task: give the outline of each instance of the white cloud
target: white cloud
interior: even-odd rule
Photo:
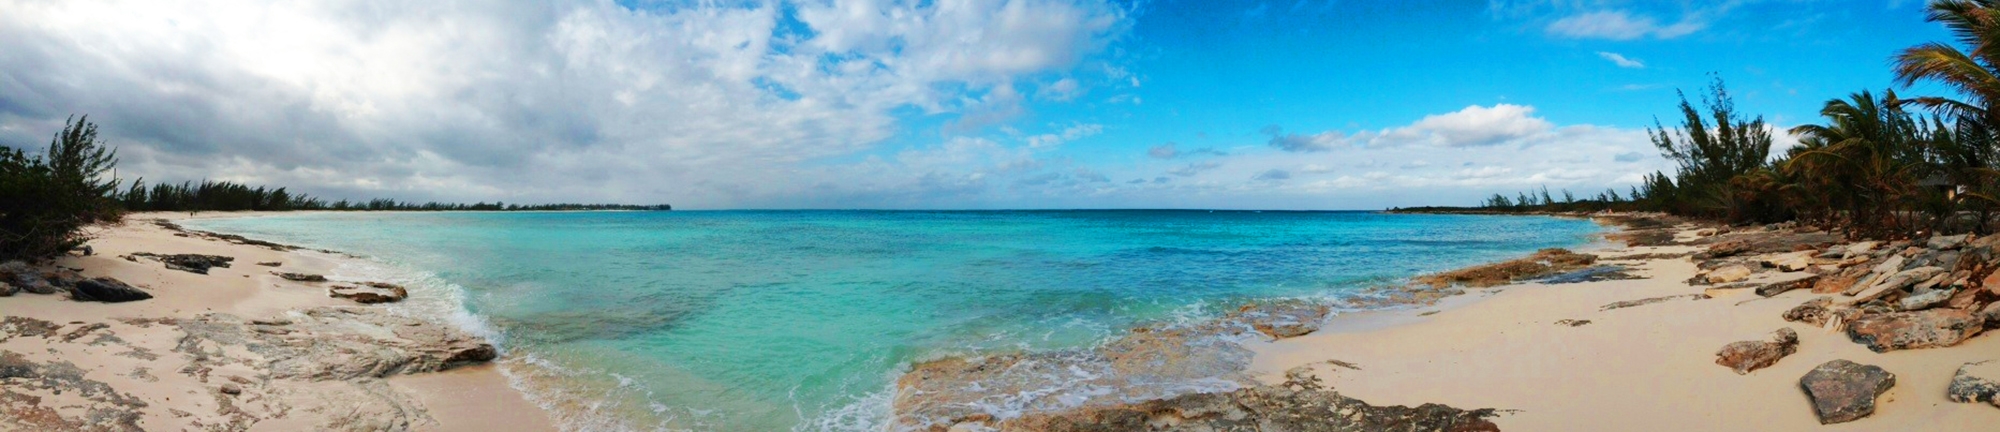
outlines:
[[[787,3],[683,3],[635,10],[595,0],[476,0],[469,2],[174,0],[0,1],[0,145],[37,147],[70,113],[90,114],[122,155],[121,175],[157,181],[214,178],[287,186],[327,196],[462,200],[667,202],[688,207],[799,206],[824,197],[894,200],[981,183],[978,178],[1028,169],[1016,159],[934,169],[922,157],[880,158],[835,168],[818,162],[872,151],[902,131],[902,109],[940,116],[954,130],[975,130],[1022,116],[1020,84],[1097,69],[1078,68],[1127,28],[1125,7],[1098,0],[965,0],[961,1],[809,0]],[[1097,132],[1086,128],[1053,134],[1068,141]],[[1071,85],[1057,80],[1051,98]]]
[[[1608,10],[1582,13],[1559,19],[1549,24],[1545,30],[1550,34],[1569,38],[1592,39],[1630,40],[1648,37],[1660,39],[1671,39],[1690,34],[1705,28],[1708,24],[1698,19],[1700,15],[1691,13],[1681,21],[1672,24],[1662,25],[1652,17],[1633,14],[1618,10]]]
[[[1631,59],[1614,52],[1599,51],[1596,54],[1600,57],[1613,63],[1622,68],[1641,69],[1645,68],[1645,64],[1637,60]]]
[[[1102,125],[1094,124],[1084,124],[1080,123],[1069,126],[1058,133],[1031,136],[1026,140],[1031,148],[1048,148],[1057,146],[1064,143],[1096,135],[1102,132]]]
[[[1553,127],[1551,123],[1533,115],[1534,107],[1509,104],[1497,104],[1490,107],[1470,106],[1455,112],[1427,116],[1409,125],[1377,131],[1364,131],[1350,134],[1338,131],[1327,131],[1311,135],[1285,134],[1278,126],[1267,126],[1262,133],[1272,136],[1267,145],[1290,152],[1319,152],[1349,147],[1377,148],[1416,145],[1448,147],[1488,146],[1514,142],[1521,142],[1549,133]]]

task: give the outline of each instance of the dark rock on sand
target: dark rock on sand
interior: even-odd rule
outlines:
[[[1294,377],[1281,385],[1263,385],[1221,393],[1201,393],[1131,404],[1086,408],[1047,414],[1033,414],[1000,422],[1001,430],[1065,432],[1160,431],[1305,431],[1350,432],[1401,431],[1416,432],[1496,432],[1500,429],[1487,419],[1496,415],[1493,409],[1466,410],[1438,404],[1426,404],[1416,407],[1371,405],[1324,388],[1315,379]],[[946,430],[949,426],[939,425],[931,430]]]
[[[1711,298],[1705,294],[1690,294],[1688,295],[1679,295],[1650,298],[1635,300],[1616,302],[1602,306],[1599,310],[1612,310],[1645,305],[1667,301],[1682,298],[1686,298],[1694,300],[1699,300]]]
[[[1700,260],[1729,257],[1747,252],[1752,249],[1752,245],[1749,240],[1739,239],[1721,241],[1710,245],[1706,250],[1695,254],[1693,258]]]
[[[1955,402],[1973,403],[1984,402],[2000,408],[2000,387],[2000,361],[1990,360],[1964,364],[1956,372],[1947,390],[1948,397]]]
[[[19,288],[5,281],[0,281],[0,297],[6,297],[15,295],[19,290]]]
[[[1864,344],[1873,351],[1882,352],[1904,349],[1916,349],[1953,346],[1981,332],[1984,326],[1983,320],[1966,311],[1951,309],[1933,309],[1915,312],[1899,312],[1867,315],[1857,319],[1848,325],[1847,333],[1854,342]]]
[[[1805,302],[1783,314],[1782,318],[1787,321],[1794,322],[1803,322],[1816,326],[1825,327],[1831,323],[1848,323],[1864,315],[1860,309],[1835,305],[1831,297],[1819,297]]]
[[[286,272],[270,272],[275,275],[287,280],[302,282],[324,282],[328,280],[323,275],[302,273]]]
[[[207,274],[210,269],[216,267],[229,268],[234,259],[233,257],[214,255],[192,254],[157,254],[145,252],[136,252],[130,256],[150,258],[164,263],[167,268],[199,274]]]
[[[91,301],[113,303],[144,300],[152,298],[151,294],[118,280],[107,278],[95,278],[77,282],[72,289],[71,294],[72,299],[79,301]]]
[[[1822,424],[1844,423],[1866,417],[1873,413],[1877,396],[1895,385],[1895,375],[1875,366],[1858,364],[1847,360],[1834,360],[1816,367],[1800,379],[1800,385],[1812,402],[1815,413]]]
[[[1564,319],[1553,322],[1555,323],[1553,324],[1573,327],[1577,327],[1589,324],[1593,321],[1589,320],[1570,319]]]
[[[403,287],[397,285],[377,282],[370,282],[360,286],[334,286],[328,290],[331,297],[347,299],[364,304],[371,304],[401,301],[407,297],[407,290]]]
[[[1330,312],[1330,308],[1323,304],[1301,301],[1280,301],[1245,305],[1230,317],[1235,320],[1247,323],[1257,331],[1275,339],[1281,339],[1305,335],[1318,330]]]
[[[1639,279],[1640,277],[1629,273],[1629,269],[1622,266],[1607,265],[1591,267],[1580,270],[1559,274],[1543,279],[1542,283],[1555,284],[1560,284],[1593,282],[1613,280],[1622,280]]]
[[[1784,357],[1796,353],[1799,342],[1797,333],[1789,328],[1781,328],[1775,332],[1772,341],[1741,341],[1728,344],[1717,353],[1716,364],[1732,368],[1737,374],[1743,374],[1772,365]]]
[[[1565,249],[1551,248],[1538,251],[1529,257],[1414,278],[1416,282],[1439,288],[1460,285],[1475,287],[1487,287],[1505,284],[1520,280],[1532,279],[1585,268],[1594,264],[1598,258],[1594,255],[1576,253]]]
[[[255,263],[260,266],[273,267],[278,267],[282,265],[282,262],[273,261],[269,262],[261,262]]]
[[[62,288],[46,278],[43,271],[37,270],[21,261],[11,261],[0,265],[0,280],[4,280],[19,290],[35,294],[55,294],[61,292]]]
[[[1812,275],[1800,279],[1789,281],[1769,283],[1759,287],[1755,291],[1757,295],[1764,297],[1772,297],[1792,290],[1810,288],[1816,286],[1823,275]]]

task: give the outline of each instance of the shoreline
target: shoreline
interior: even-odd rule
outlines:
[[[1383,424],[1417,425],[1417,430],[1910,430],[1975,431],[2000,423],[2000,409],[1986,403],[1955,403],[1945,392],[1961,365],[2000,359],[2000,336],[1973,337],[1948,346],[1877,353],[1850,339],[1844,323],[1787,322],[1786,313],[1826,293],[1821,280],[1855,264],[1814,259],[1809,269],[1755,268],[1731,283],[1691,284],[1698,276],[1713,279],[1710,263],[1783,258],[1788,252],[1749,250],[1734,258],[1694,259],[1733,241],[1774,242],[1787,249],[1834,250],[1850,243],[1784,229],[1747,228],[1738,230],[1676,221],[1599,219],[1590,215],[1569,215],[1591,218],[1612,228],[1578,250],[1594,254],[1632,276],[1560,284],[1517,279],[1490,287],[1458,285],[1434,289],[1447,295],[1408,295],[1367,310],[1330,314],[1299,334],[1248,334],[1241,345],[1250,352],[1250,386],[1230,392],[1097,404],[998,418],[987,414],[946,411],[902,399],[938,398],[936,380],[978,383],[986,377],[977,368],[1019,368],[1007,355],[955,359],[919,365],[900,382],[897,414],[903,426],[935,431],[999,427],[1003,430],[1057,430],[1063,427],[1216,427],[1250,421],[1287,426],[1286,418],[1319,416],[1359,431]],[[1880,367],[1897,377],[1886,393],[1868,398],[1869,415],[1826,424],[1816,414],[1814,397],[1801,390],[1801,375],[1837,358]],[[1718,364],[1719,347],[1769,339],[1778,328],[1798,333],[1791,351],[1744,375]],[[1151,337],[1142,328],[1115,343]],[[1757,292],[1773,286],[1787,287],[1767,297]],[[1962,293],[2000,289],[1975,285]],[[1257,405],[1275,399],[1287,402],[1276,407]],[[1920,253],[1915,247],[1889,255]],[[1503,262],[1446,272],[1465,272]]]
[[[0,423],[40,430],[152,430],[177,428],[464,431],[501,430],[554,431],[552,416],[511,385],[495,363],[473,359],[492,356],[493,346],[438,317],[403,318],[380,305],[367,305],[329,296],[330,285],[364,281],[291,281],[274,274],[280,272],[331,276],[346,258],[333,251],[294,250],[258,241],[240,242],[174,231],[154,221],[187,221],[186,213],[143,213],[130,215],[118,225],[93,227],[92,256],[65,255],[52,262],[86,277],[110,277],[141,289],[151,299],[120,303],[93,303],[22,292],[0,300],[10,306],[0,349],[8,352],[7,365],[21,368],[39,384],[0,394]],[[155,258],[133,256],[142,253],[218,255],[235,259],[229,266],[208,268],[205,274],[167,268]],[[197,218],[261,216],[265,213],[226,213]],[[390,369],[349,370],[369,363]],[[54,326],[53,332],[37,332],[32,328]]]

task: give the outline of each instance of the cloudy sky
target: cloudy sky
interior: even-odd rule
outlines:
[[[0,145],[39,149],[71,114],[88,114],[121,153],[120,176],[156,182],[213,179],[282,186],[324,197],[462,201],[671,203],[680,208],[1188,208],[1363,209],[1430,204],[1467,205],[1489,194],[1542,186],[1595,193],[1668,166],[1645,139],[1644,128],[1672,114],[1676,89],[1698,90],[1713,74],[1728,81],[1742,108],[1784,128],[1815,120],[1819,104],[1852,91],[1890,87],[1889,56],[1902,47],[1946,37],[1923,19],[1920,1],[1687,1],[969,0],[634,1],[174,0],[0,0]]]

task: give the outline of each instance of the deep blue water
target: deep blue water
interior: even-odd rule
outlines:
[[[888,407],[888,385],[909,362],[956,354],[1088,346],[1145,321],[1201,319],[1250,300],[1280,297],[1332,297],[1414,275],[1586,242],[1599,229],[1589,221],[1536,217],[1393,215],[1362,212],[1118,211],[680,211],[670,212],[501,213],[324,213],[191,221],[192,227],[356,253],[366,257],[335,272],[336,277],[400,280],[418,286],[417,298],[401,310],[445,317],[500,338],[509,358],[502,366],[541,403],[555,408],[570,427],[591,429],[787,430],[879,429]]]

